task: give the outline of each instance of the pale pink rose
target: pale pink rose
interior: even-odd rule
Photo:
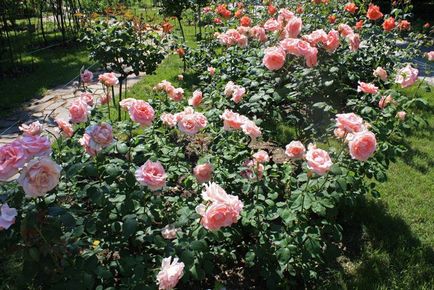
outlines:
[[[200,164],[196,165],[193,171],[195,177],[199,184],[200,183],[204,183],[210,181],[212,177],[213,170],[213,166],[209,163],[203,163],[205,164]]]
[[[252,37],[260,42],[266,42],[268,37],[267,36],[264,28],[259,26],[255,26],[251,28],[250,33],[250,34]]]
[[[229,29],[228,31],[227,29],[226,35],[229,36],[230,40],[230,45],[232,45],[236,44],[241,36],[241,34],[235,29]]]
[[[29,158],[26,151],[23,147],[20,142],[14,140],[14,142],[4,145],[0,147],[0,181],[6,181],[10,178],[17,174],[20,168],[27,162]]]
[[[374,94],[378,92],[378,87],[371,83],[367,83],[359,81],[358,84],[357,92],[361,92],[369,94]]]
[[[297,17],[292,17],[287,23],[284,30],[286,38],[295,38],[300,34],[302,27],[302,22],[301,18]]]
[[[83,147],[88,154],[92,156],[96,156],[98,152],[95,147],[91,146],[93,145],[90,135],[89,135],[85,133],[82,138],[79,139],[79,142]]]
[[[8,204],[6,203],[5,203],[1,205],[0,210],[0,231],[6,229],[6,230],[10,228],[9,227],[15,223],[15,221],[17,214],[17,210],[14,208],[10,208]]]
[[[326,43],[327,41],[327,34],[323,29],[319,29],[314,31],[308,35],[303,36],[303,39],[308,42],[313,46],[315,46],[319,43]]]
[[[168,127],[172,127],[176,126],[177,122],[177,121],[174,115],[170,113],[162,113],[162,116],[161,114],[160,119],[163,123],[164,124],[170,126]]]
[[[277,31],[281,29],[282,28],[281,23],[274,19],[275,18],[270,18],[270,19],[266,21],[264,25],[264,29],[267,31]]]
[[[71,104],[69,110],[71,121],[71,122],[76,123],[86,122],[88,120],[88,116],[90,113],[91,108],[90,108],[88,104],[81,99],[79,98],[80,99],[75,99]]]
[[[248,46],[248,39],[245,35],[241,35],[239,39],[237,41],[237,45],[242,48],[244,48]]]
[[[180,131],[188,135],[193,135],[199,132],[200,128],[197,123],[195,114],[186,114],[188,115],[184,115],[178,122],[178,127]]]
[[[178,113],[174,114],[174,116],[177,122],[179,122],[184,116],[188,115],[195,114],[194,108],[192,107],[185,107],[183,111]]]
[[[350,133],[359,132],[364,130],[364,122],[362,118],[354,113],[348,113],[344,114],[337,114],[336,117],[336,126],[341,129],[348,133]]]
[[[241,176],[247,179],[253,179],[257,178],[258,180],[262,179],[265,168],[263,164],[260,163],[255,160],[245,160],[243,163],[243,167],[247,168],[240,172]]]
[[[339,34],[336,30],[332,29],[328,34],[327,36],[327,40],[324,46],[327,52],[332,53],[338,48],[340,43],[339,40]]]
[[[203,95],[201,91],[199,90],[197,90],[193,92],[193,97],[188,100],[188,104],[191,106],[196,107],[200,105],[202,101]]]
[[[72,125],[68,122],[58,118],[56,118],[55,121],[57,124],[59,128],[65,137],[69,137],[69,138],[73,136],[74,132]]]
[[[346,37],[352,34],[354,34],[354,32],[353,30],[349,25],[345,24],[340,24],[338,27],[338,31],[340,32],[341,36]]]
[[[366,130],[361,132],[354,134],[349,142],[349,148],[350,154],[352,158],[361,161],[365,161],[375,152],[377,144],[375,134]]]
[[[176,233],[180,230],[176,228],[172,225],[166,225],[162,230],[161,228],[161,233],[164,239],[166,239],[171,240],[176,238]]]
[[[230,205],[236,209],[237,211],[241,211],[243,205],[242,203],[237,196],[231,195],[226,193],[226,192],[222,187],[217,184],[213,182],[212,182],[208,184],[205,184],[205,189],[201,194],[203,199],[207,202],[209,201],[213,203],[224,203]]]
[[[255,139],[260,136],[262,135],[262,133],[260,129],[253,121],[249,120],[245,120],[243,124],[241,126],[242,131],[247,135],[251,137],[251,139]]]
[[[373,72],[373,74],[374,76],[379,78],[383,81],[386,81],[388,77],[387,71],[385,70],[381,67],[377,67]]]
[[[288,53],[297,56],[305,56],[312,52],[312,50],[317,48],[314,48],[306,41],[301,40],[297,39],[288,38],[283,40],[280,43],[281,47]]]
[[[361,41],[360,36],[358,33],[353,33],[355,34],[350,34],[347,38],[348,43],[349,42],[351,52],[352,51],[357,51],[359,49]]]
[[[224,94],[228,97],[232,96],[232,95],[234,91],[235,86],[234,82],[230,81],[226,84],[224,91]]]
[[[28,135],[33,136],[42,134],[43,126],[39,121],[36,121],[29,124],[21,124],[23,125],[19,126],[19,130],[23,132],[24,135]]]
[[[201,113],[197,113],[197,112],[195,113],[196,123],[200,130],[201,129],[205,128],[208,122],[207,118]]]
[[[310,169],[319,175],[323,175],[328,172],[333,164],[328,153],[322,149],[318,149],[315,145],[310,144],[308,147],[308,150],[305,157],[308,165],[309,170]]]
[[[51,143],[49,138],[47,137],[38,135],[34,136],[25,135],[23,136],[17,140],[21,144],[27,155],[30,158],[34,156],[46,156],[50,155],[51,151]]]
[[[267,152],[263,150],[259,150],[259,151],[254,154],[253,153],[253,158],[259,163],[266,163],[270,161],[270,158]]]
[[[23,188],[27,198],[31,198],[44,196],[48,192],[55,188],[59,182],[60,177],[61,167],[53,161],[48,157],[43,157],[39,159],[34,159],[29,162],[26,167],[24,167],[17,181]]]
[[[239,103],[242,99],[246,93],[246,89],[243,87],[237,85],[233,87],[232,100],[233,101],[236,103]]]
[[[185,80],[184,79],[184,76],[181,74],[178,75],[178,80],[181,81]]]
[[[142,100],[136,100],[131,106],[128,111],[131,118],[134,122],[139,123],[141,126],[145,127],[149,127],[152,123],[155,117],[155,112],[152,106],[148,103]]]
[[[217,34],[217,36],[216,36],[220,44],[223,45],[229,46],[232,45],[232,38],[228,35],[225,33],[223,33],[219,34],[221,33]]]
[[[239,26],[238,28],[237,26],[237,31],[241,34],[246,35],[244,36],[248,36],[250,33],[251,28],[247,26]]]
[[[318,49],[314,47],[313,47],[307,52],[309,53],[306,53],[304,57],[305,57],[306,66],[311,67],[313,67],[317,65],[317,57]]]
[[[114,142],[112,131],[112,127],[107,123],[103,123],[100,125],[96,125],[90,126],[86,128],[85,133],[79,142],[84,148],[87,153],[93,156],[95,156],[102,150],[110,145]]]
[[[379,108],[383,109],[389,104],[393,102],[393,97],[390,95],[386,96],[382,96],[380,100],[378,105],[379,107]]]
[[[110,87],[111,87],[119,83],[119,82],[118,78],[117,78],[115,73],[111,72],[112,73],[105,73],[98,76],[98,80],[104,85]]]
[[[215,72],[215,68],[213,67],[208,67],[207,69],[210,75],[213,76],[214,76]]]
[[[347,136],[347,132],[343,129],[338,127],[338,129],[337,127],[334,131],[334,135],[339,139],[341,139],[345,138],[346,134]]]
[[[181,101],[184,95],[184,90],[181,88],[175,88],[174,90],[169,92],[168,94],[170,98],[174,101]]]
[[[224,130],[228,131],[241,129],[241,125],[247,120],[247,118],[241,115],[230,110],[226,109],[222,115],[220,116],[224,121]]]
[[[303,158],[306,151],[306,149],[304,145],[299,141],[291,141],[290,143],[286,145],[285,152],[285,153],[289,158],[294,159],[301,159]]]
[[[284,66],[285,62],[286,54],[284,50],[278,47],[269,47],[264,50],[264,54],[263,63],[269,70],[278,70]]]
[[[108,104],[111,100],[112,98],[110,94],[103,94],[99,99],[100,104],[103,105]]]
[[[285,8],[283,8],[279,10],[278,21],[281,22],[288,21],[294,17],[294,13]]]
[[[122,109],[126,111],[127,111],[133,106],[136,101],[136,99],[132,98],[127,98],[125,99],[120,101],[119,104]]]
[[[170,290],[176,287],[177,284],[183,275],[183,271],[185,266],[183,262],[178,262],[178,258],[174,258],[172,263],[172,257],[168,257],[163,259],[161,269],[157,276],[157,283],[160,290]]]
[[[404,121],[406,117],[406,115],[407,113],[403,111],[399,111],[397,114],[397,117],[402,121]]]
[[[147,160],[141,167],[136,170],[135,175],[136,179],[139,183],[148,187],[152,191],[161,190],[166,184],[166,180],[167,176],[165,171],[161,163],[157,161],[158,162],[152,162],[151,160]]]
[[[89,106],[93,106],[94,104],[94,99],[92,94],[88,92],[84,92],[82,93],[81,93],[79,98]]]
[[[430,61],[434,61],[434,51],[429,51],[431,52],[428,52],[425,54],[427,59]]]
[[[153,89],[156,91],[163,91],[167,92],[170,87],[173,87],[171,83],[166,80],[164,80],[162,81],[156,85]]]
[[[402,89],[410,86],[414,84],[418,78],[418,69],[412,68],[410,64],[409,64],[400,70],[398,72],[395,79],[395,83],[400,84]]]
[[[91,83],[93,78],[93,74],[92,72],[88,70],[84,70],[81,74],[81,81],[86,84]]]

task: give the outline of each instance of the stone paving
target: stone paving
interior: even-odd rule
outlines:
[[[67,84],[51,89],[41,98],[32,100],[7,116],[0,119],[0,145],[8,143],[15,139],[19,134],[20,132],[18,127],[24,123],[29,123],[34,121],[38,121],[43,124],[46,129],[55,134],[56,123],[54,121],[57,117],[65,120],[69,120],[69,113],[68,109],[73,100],[77,98],[79,94],[77,94],[77,86],[74,84]],[[94,80],[89,86],[90,90],[94,92],[95,100],[101,96],[103,92],[101,84],[97,82],[98,76],[96,72],[94,75]],[[132,75],[128,77],[127,86],[130,87],[142,79],[144,75],[142,74],[138,76]],[[118,90],[115,87],[115,92]]]

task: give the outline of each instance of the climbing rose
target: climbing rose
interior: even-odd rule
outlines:
[[[166,180],[167,176],[165,171],[161,163],[157,161],[158,162],[152,162],[151,160],[147,160],[141,167],[136,170],[135,175],[136,179],[139,183],[148,187],[152,191],[161,190],[166,184]]]
[[[370,4],[367,13],[367,18],[371,20],[377,20],[383,17],[383,15],[380,10],[379,6],[373,5],[375,4]]]
[[[93,78],[93,74],[92,72],[88,70],[84,70],[81,74],[81,81],[86,84],[86,83],[90,83],[91,82]]]
[[[112,73],[106,73],[99,75],[98,79],[102,84],[106,86],[111,87],[119,83],[119,82],[118,78],[117,78],[115,73],[111,72]]]
[[[384,30],[387,31],[391,31],[394,27],[395,29],[395,21],[394,17],[390,17],[386,19],[385,19],[382,25]]]
[[[17,214],[17,210],[14,208],[10,208],[8,204],[6,203],[5,203],[1,205],[0,210],[0,231],[4,229],[9,229],[9,227],[15,223],[15,221]]]
[[[286,145],[285,152],[285,153],[289,158],[294,159],[301,159],[303,158],[306,151],[306,149],[304,145],[299,141],[291,141],[290,143]]]
[[[364,124],[363,119],[359,116],[353,113],[347,113],[345,114],[337,114],[336,117],[336,126],[345,132],[348,133],[360,132],[360,131],[364,130]]]
[[[378,92],[378,87],[371,83],[367,83],[359,81],[358,84],[359,84],[357,90],[359,92],[361,92],[369,94],[374,94]]]
[[[163,259],[161,269],[157,276],[157,283],[160,290],[170,290],[176,287],[177,284],[183,275],[184,263],[178,262],[178,258],[174,258],[172,263],[172,257],[168,257]]]
[[[414,84],[416,81],[418,77],[418,69],[412,68],[410,64],[409,64],[400,70],[398,72],[395,79],[395,83],[400,84],[402,89],[410,86]]]
[[[26,153],[29,158],[36,156],[48,156],[51,152],[51,142],[49,138],[45,136],[41,136],[39,135],[33,136],[25,135],[23,136],[17,140],[22,146]]]
[[[358,8],[355,3],[354,3],[350,2],[352,3],[348,3],[344,6],[344,10],[351,13],[352,14],[354,14]]]
[[[69,110],[71,121],[71,122],[76,123],[80,123],[85,122],[88,120],[88,116],[90,113],[91,108],[89,106],[83,99],[79,98],[72,102],[70,107]]]
[[[278,70],[284,66],[285,60],[286,55],[284,50],[278,47],[270,47],[265,49],[264,53],[263,64],[270,70]]]
[[[319,175],[323,175],[328,172],[333,164],[328,153],[322,149],[318,149],[315,145],[309,144],[307,153],[306,154],[306,158],[305,156],[308,166],[309,170],[310,169]]]
[[[65,137],[72,137],[74,133],[74,131],[72,125],[68,122],[58,118],[54,120]]]
[[[388,77],[387,71],[385,70],[381,67],[377,67],[374,71],[373,74],[374,76],[379,78],[383,81],[386,81]]]
[[[13,176],[18,173],[18,171],[27,161],[29,159],[27,154],[21,143],[17,141],[13,142],[0,147],[0,181],[6,181]]]
[[[38,121],[27,124],[21,124],[23,125],[19,126],[19,130],[23,132],[24,135],[35,136],[35,135],[39,135],[41,134],[43,129],[43,125]]]
[[[352,136],[349,142],[349,148],[350,154],[352,158],[361,161],[365,161],[375,152],[377,144],[375,134],[369,131],[365,130],[357,133]]]
[[[193,171],[195,177],[198,182],[201,183],[207,182],[211,180],[213,171],[213,168],[211,164],[207,162],[208,163],[200,164],[196,165],[196,166]]]
[[[270,158],[267,152],[263,150],[259,150],[259,151],[254,154],[253,153],[253,158],[259,163],[266,163],[270,161]]]
[[[39,159],[34,159],[29,162],[26,167],[24,167],[17,181],[22,187],[28,198],[45,196],[44,195],[48,192],[55,188],[59,182],[60,177],[61,167],[53,161],[48,157],[43,157]]]
[[[136,100],[130,107],[128,111],[131,118],[134,122],[138,123],[142,126],[145,127],[149,127],[152,123],[155,117],[155,113],[153,107],[148,103],[142,100]]]

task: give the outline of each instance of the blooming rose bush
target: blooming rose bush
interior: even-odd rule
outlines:
[[[338,222],[342,206],[365,194],[378,195],[373,180],[384,181],[387,167],[403,149],[401,144],[406,132],[420,123],[412,108],[421,101],[401,94],[395,87],[415,85],[417,68],[400,60],[414,52],[414,47],[400,48],[391,43],[401,31],[396,27],[384,30],[382,12],[372,6],[363,7],[339,3],[305,2],[285,6],[276,1],[272,6],[249,6],[223,4],[207,9],[207,13],[220,20],[210,25],[198,50],[186,48],[185,54],[199,80],[192,89],[175,88],[168,80],[155,84],[155,93],[147,99],[97,100],[92,95],[80,94],[69,109],[70,120],[56,120],[60,132],[50,140],[39,123],[22,125],[23,136],[0,148],[0,244],[6,253],[22,257],[23,277],[18,283],[23,287],[82,289],[128,288],[137,289],[210,288],[223,284],[233,288],[285,289],[310,287],[341,250],[342,229]],[[115,122],[105,108],[112,102],[126,113],[124,120]],[[100,79],[105,87],[117,84],[113,75],[106,75]],[[279,128],[283,123],[292,133],[284,136]],[[362,20],[366,23],[360,28],[353,27]]]

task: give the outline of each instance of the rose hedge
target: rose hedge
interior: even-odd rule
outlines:
[[[350,41],[359,38],[345,26],[329,34],[338,24],[330,24],[329,16],[335,14],[337,21],[352,23],[365,16],[367,7],[358,7],[354,15],[338,3],[302,3],[297,7],[290,7],[298,16],[274,6],[216,7],[204,8],[205,17],[211,17],[217,25],[205,28],[220,30],[218,42],[211,31],[198,49],[186,48],[185,55],[200,79],[191,98],[167,81],[156,84],[154,98],[147,100],[126,99],[115,103],[123,111],[124,121],[114,122],[107,113],[111,105],[104,96],[100,100],[85,92],[70,107],[71,120],[57,120],[61,134],[51,144],[38,123],[22,126],[23,136],[0,148],[0,180],[5,181],[1,186],[0,242],[6,256],[11,255],[23,262],[20,280],[6,282],[19,288],[36,287],[51,289],[163,289],[195,287],[252,287],[276,289],[308,287],[317,281],[322,270],[334,260],[341,250],[342,229],[338,222],[340,215],[352,215],[341,209],[367,193],[377,196],[374,180],[385,181],[387,167],[404,148],[401,144],[406,132],[423,122],[410,112],[424,101],[402,94],[392,85],[410,86],[416,81],[417,72],[401,60],[415,53],[413,44],[403,50],[395,46],[397,30],[384,32],[379,23],[367,20],[359,34],[362,45]],[[113,74],[104,74],[99,79],[108,92],[117,82]],[[318,38],[317,47],[300,38],[317,29],[326,30],[310,36]],[[283,123],[293,137],[287,141],[276,128]],[[379,11],[372,7],[367,16],[378,15]],[[5,182],[18,173],[18,181]],[[240,23],[245,27],[231,31]]]

